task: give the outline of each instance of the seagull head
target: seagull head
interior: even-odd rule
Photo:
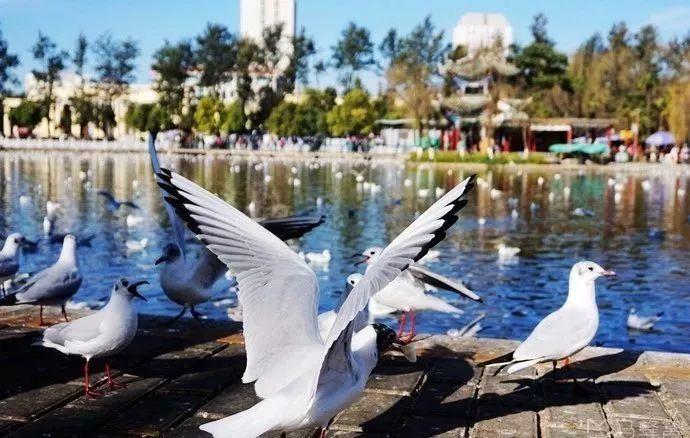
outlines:
[[[165,262],[168,263],[174,262],[176,260],[181,256],[181,252],[178,246],[171,243],[166,245],[163,249],[162,255],[155,262],[155,266]]]
[[[415,346],[413,344],[418,340],[404,340],[398,337],[395,331],[384,324],[376,323],[371,325],[376,333],[376,344],[379,357],[385,352],[389,350],[394,350],[402,353],[409,362],[416,362],[417,359]],[[420,338],[419,340],[427,339],[425,338]]]
[[[7,241],[15,248],[19,247],[26,248],[31,248],[35,249],[37,247],[37,243],[29,240],[25,238],[22,234],[18,233],[14,233],[8,236]]]
[[[353,273],[348,276],[346,280],[346,291],[348,295],[363,276],[362,274],[358,273]]]
[[[139,298],[147,302],[147,299],[138,292],[137,288],[142,285],[150,283],[148,281],[144,281],[130,282],[127,278],[122,278],[115,284],[115,292],[119,293],[131,300],[135,298]]]
[[[356,254],[351,257],[363,257],[355,263],[355,266],[358,266],[359,264],[366,263],[368,264],[374,262],[382,252],[382,247],[370,247],[360,254]]]
[[[589,261],[583,261],[575,264],[571,271],[571,275],[575,275],[580,279],[586,281],[594,281],[599,278],[603,276],[616,276],[615,272],[610,270],[606,270],[596,263]]]

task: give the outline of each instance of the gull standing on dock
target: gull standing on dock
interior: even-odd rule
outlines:
[[[163,268],[160,272],[160,284],[163,291],[170,300],[183,307],[180,312],[167,323],[173,323],[184,315],[188,308],[195,319],[200,320],[201,314],[196,311],[195,306],[208,301],[214,294],[213,286],[227,273],[227,267],[211,252],[204,247],[196,260],[187,256],[185,249],[185,226],[179,219],[170,204],[163,202],[173,230],[174,243],[167,244],[163,249],[163,254],[156,260],[155,265],[164,264]],[[326,218],[321,215],[316,216],[295,216],[283,218],[267,219],[261,222],[262,226],[283,240],[300,237],[307,232],[323,223]],[[148,149],[153,170],[156,175],[162,170],[155,147],[155,136],[149,135]],[[166,193],[162,190],[162,197],[166,198]]]
[[[86,397],[98,397],[103,395],[101,391],[95,390],[89,383],[89,363],[91,359],[111,356],[121,351],[129,345],[136,335],[138,322],[137,312],[132,302],[134,298],[146,299],[137,291],[137,287],[149,282],[143,281],[131,283],[126,279],[119,279],[113,287],[110,298],[106,306],[97,312],[70,322],[62,323],[48,328],[44,331],[42,340],[36,344],[55,349],[67,355],[80,355],[85,359],[84,374],[84,392]],[[111,390],[125,386],[113,381],[111,374],[109,363],[105,362],[105,367],[108,384]]]
[[[27,240],[19,233],[12,233],[6,238],[0,254],[0,286],[2,290],[2,296],[6,296],[5,282],[13,277],[18,271],[20,266],[19,257],[22,246],[28,244],[32,244],[34,243]]]
[[[603,276],[614,276],[615,272],[605,269],[592,261],[583,261],[575,264],[571,270],[569,278],[569,292],[565,303],[559,309],[545,317],[533,330],[527,339],[520,344],[514,352],[481,364],[480,366],[494,365],[499,366],[494,375],[498,374],[503,368],[507,367],[507,373],[513,373],[543,362],[552,362],[554,369],[558,360],[565,360],[567,367],[570,357],[589,345],[597,331],[599,323],[599,313],[596,301],[595,286],[595,280]],[[495,362],[512,358],[505,362]]]
[[[453,292],[466,297],[474,301],[483,302],[480,297],[461,283],[434,272],[419,263],[413,263],[387,286],[369,300],[369,312],[373,317],[386,315],[396,312],[403,312],[399,323],[398,336],[402,338],[409,314],[410,330],[408,337],[412,338],[415,334],[415,312],[428,310],[448,313],[459,314],[463,311],[440,298],[426,293],[427,286],[438,288]],[[370,247],[360,255],[364,257],[355,264],[367,263],[369,269],[382,253],[382,249],[378,247]]]
[[[232,416],[202,425],[201,429],[219,438],[253,438],[273,430],[285,432],[313,426],[322,427],[322,436],[332,418],[359,398],[380,355],[397,341],[395,332],[381,324],[370,325],[354,334],[354,322],[367,305],[369,299],[446,237],[446,231],[457,219],[457,214],[467,203],[465,196],[472,187],[472,177],[465,180],[432,205],[383,250],[345,300],[325,337],[320,336],[317,315],[319,299],[319,290],[316,275],[300,257],[279,239],[236,209],[180,175],[164,169],[158,174],[159,184],[168,194],[166,199],[195,234],[237,276],[240,301],[242,305],[247,364],[242,380],[246,383],[255,382],[255,391],[262,400],[251,408]]]
[[[65,304],[78,290],[82,282],[82,276],[80,272],[76,255],[76,238],[68,234],[64,239],[60,255],[56,263],[32,276],[21,286],[0,300],[0,306],[27,304],[40,306],[39,316],[40,326],[44,325],[43,318],[43,306],[61,306],[62,314],[65,320],[68,321]]]

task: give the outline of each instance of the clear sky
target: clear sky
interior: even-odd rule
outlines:
[[[512,26],[516,43],[529,42],[529,25],[535,13],[544,12],[549,20],[548,30],[560,49],[570,54],[582,41],[597,31],[605,34],[614,22],[624,20],[633,31],[646,23],[656,24],[663,39],[684,35],[690,30],[690,2],[679,0],[627,0],[623,1],[587,0],[572,1],[522,0],[502,1],[491,0],[297,0],[297,27],[304,27],[317,44],[319,57],[326,58],[342,30],[350,20],[370,29],[376,44],[390,27],[394,27],[405,34],[429,13],[437,27],[444,30],[449,41],[454,26],[462,14],[469,12],[495,12],[504,14]],[[17,71],[20,81],[33,65],[29,49],[41,30],[55,40],[60,47],[72,52],[77,34],[83,32],[91,41],[104,32],[109,32],[116,38],[131,37],[140,43],[141,55],[138,60],[137,82],[149,82],[151,55],[166,39],[173,41],[194,36],[203,30],[207,22],[223,23],[233,32],[239,28],[239,0],[0,0],[0,27],[12,51],[20,54],[23,63]],[[318,81],[321,86],[333,83],[335,76],[329,73]],[[370,77],[366,82],[371,86],[377,82]]]

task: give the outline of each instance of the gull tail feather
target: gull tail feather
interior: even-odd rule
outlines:
[[[54,349],[59,351],[65,354],[70,354],[64,346],[47,340],[46,339],[42,339],[36,341],[32,343],[32,346],[41,346]]]
[[[278,426],[276,416],[283,410],[274,401],[268,400],[264,400],[255,405],[251,408],[235,415],[201,425],[200,430],[210,433],[215,438],[256,438]]]
[[[423,307],[429,310],[447,313],[456,314],[460,314],[464,313],[462,310],[452,305],[437,297],[430,295],[426,295],[424,300]]]
[[[539,359],[534,359],[515,363],[509,366],[506,370],[507,373],[510,374],[532,366],[537,364],[537,363],[541,362],[542,359],[538,358]]]

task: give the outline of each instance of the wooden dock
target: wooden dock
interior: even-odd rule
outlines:
[[[336,437],[690,437],[690,355],[589,348],[578,355],[571,369],[578,379],[591,379],[580,386],[573,386],[566,371],[557,372],[555,382],[549,365],[515,375],[492,376],[492,371],[477,367],[476,363],[505,353],[515,346],[515,342],[490,339],[454,339],[436,335],[422,342],[424,349],[417,364],[410,364],[397,357],[385,357],[370,379],[363,398],[334,419],[327,436]],[[81,359],[31,345],[39,335],[35,308],[0,308],[0,435],[14,437],[108,437],[129,436],[204,437],[197,425],[244,410],[257,401],[252,386],[240,384],[245,361],[239,325],[227,322],[203,322],[183,320],[172,328],[161,326],[162,318],[141,315],[139,332],[133,346],[112,361],[120,382],[128,383],[127,388],[111,392],[99,399],[87,400],[83,396]],[[102,363],[95,361],[92,379],[103,385]],[[294,438],[312,436],[312,429],[287,435]],[[47,321],[58,321],[58,313],[51,313]]]

